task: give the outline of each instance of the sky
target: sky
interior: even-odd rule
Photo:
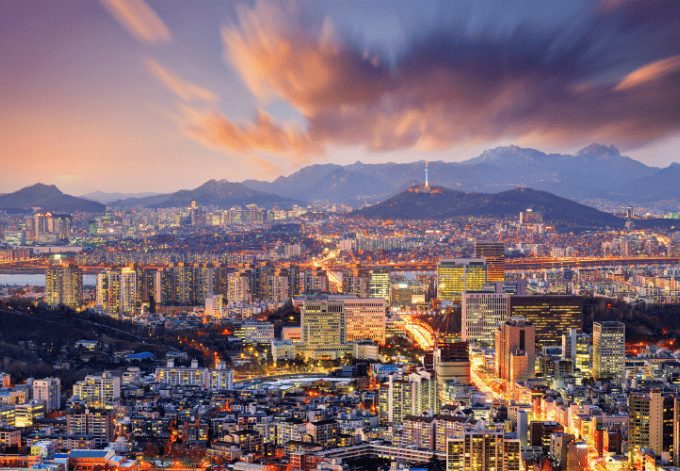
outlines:
[[[665,166],[680,159],[680,2],[648,0],[640,1],[529,2],[503,1],[274,1],[8,0],[0,1],[0,192],[8,192],[37,182],[52,183],[69,193],[80,194],[96,190],[126,192],[163,192],[195,187],[209,179],[270,180],[310,164],[431,160],[461,161],[496,146],[513,144],[553,152],[571,153],[593,142],[617,146],[622,152],[650,165]]]

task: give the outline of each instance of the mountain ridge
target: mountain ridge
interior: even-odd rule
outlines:
[[[431,187],[429,192],[420,186],[408,189],[380,203],[353,211],[350,215],[372,219],[439,220],[460,217],[517,217],[520,211],[531,209],[541,213],[546,223],[588,228],[595,227],[623,227],[624,221],[618,217],[544,191],[527,188],[517,188],[496,193],[483,193],[458,191],[439,186]]]
[[[4,194],[0,196],[0,209],[15,212],[26,212],[35,209],[40,209],[45,211],[62,212],[86,212],[97,213],[105,211],[105,206],[100,203],[77,197],[63,193],[56,185],[50,184],[36,183],[13,192]]]

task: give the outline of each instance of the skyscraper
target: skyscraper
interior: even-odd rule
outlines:
[[[45,288],[45,302],[50,305],[64,305],[73,308],[79,308],[82,302],[82,287],[83,275],[82,270],[75,265],[71,264],[60,264],[58,265],[49,265],[46,271]]]
[[[479,258],[471,259],[464,259],[440,260],[437,269],[437,297],[442,301],[459,301],[464,291],[481,291],[487,280],[487,269],[485,261]]]
[[[490,282],[503,282],[505,278],[505,246],[503,243],[485,242],[475,242],[475,257],[485,259],[487,266],[487,280]]]
[[[613,379],[621,381],[625,374],[625,324],[615,321],[600,321],[593,323],[593,358],[592,371],[594,379],[598,380],[603,379]]]
[[[562,357],[567,360],[570,360],[575,368],[586,374],[590,374],[592,362],[592,343],[590,335],[579,331],[575,329],[570,329],[562,338]]]
[[[535,325],[536,333],[536,349],[540,350],[546,346],[557,346],[561,345],[563,334],[568,333],[569,329],[582,330],[583,304],[581,297],[566,295],[527,295],[525,296],[512,296],[510,315],[514,317],[523,317]]]
[[[385,302],[389,302],[390,298],[390,273],[388,268],[375,268],[370,271],[369,278],[369,297],[374,298],[381,298],[385,300]]]
[[[535,326],[526,319],[513,317],[501,325],[496,332],[496,367],[498,376],[512,383],[532,377],[534,373],[535,353]]]
[[[499,326],[509,317],[510,309],[510,295],[505,293],[467,292],[462,295],[462,339],[471,342],[492,347],[495,341],[495,333]]]
[[[655,453],[672,452],[673,439],[674,395],[662,393],[658,388],[650,391],[640,391],[628,393],[629,421],[629,461],[634,462],[641,457],[640,449],[645,448],[652,449]]]

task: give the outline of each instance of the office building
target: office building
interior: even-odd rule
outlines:
[[[650,449],[660,456],[663,452],[673,453],[673,442],[675,407],[675,394],[663,393],[657,389],[649,391],[633,391],[628,394],[629,423],[628,432],[629,460],[634,463],[642,457],[641,449]]]
[[[604,379],[613,379],[619,381],[623,380],[625,373],[625,324],[615,321],[602,321],[593,323],[593,353],[592,370],[593,378],[597,380]]]
[[[32,389],[33,399],[44,403],[46,413],[61,409],[61,379],[54,377],[49,377],[47,378],[33,380]]]
[[[497,329],[495,346],[496,354],[496,369],[499,377],[512,383],[532,377],[534,373],[535,353],[535,326],[529,321],[523,318],[517,318],[513,317],[505,322]]]
[[[386,334],[386,311],[385,300],[381,298],[372,299],[342,298],[342,304],[345,323],[346,342],[368,339],[380,345],[385,344]]]
[[[465,292],[462,297],[462,317],[461,324],[462,330],[461,335],[462,339],[469,342],[487,346],[493,346],[495,339],[495,333],[499,326],[509,317],[510,309],[510,301],[511,295],[504,293],[474,292]]]
[[[548,346],[560,346],[562,342],[562,335],[568,333],[570,329],[582,330],[583,304],[581,297],[566,295],[527,295],[525,296],[512,296],[510,304],[510,317],[523,317],[535,326],[536,336],[536,349],[539,351]]]
[[[386,302],[390,302],[390,271],[386,268],[375,268],[369,271],[369,298],[381,298]]]
[[[442,301],[447,302],[459,302],[462,295],[465,291],[481,291],[487,280],[487,268],[484,259],[478,258],[472,259],[461,259],[441,260],[437,267],[437,298]]]
[[[486,261],[487,267],[487,280],[490,282],[504,282],[505,276],[505,246],[503,243],[485,242],[475,242],[474,256],[477,258],[482,258]]]
[[[46,269],[45,286],[45,302],[52,306],[63,305],[72,308],[78,308],[82,305],[83,275],[81,268],[71,264],[59,264],[57,265],[51,265]]]
[[[447,387],[447,383],[452,382],[464,385],[470,384],[470,369],[469,346],[468,342],[443,342],[436,340],[433,354],[433,368],[437,379],[440,402],[444,403]]]
[[[571,361],[572,365],[583,373],[588,375],[591,373],[592,353],[592,341],[590,335],[579,331],[575,329],[570,329],[562,338],[562,358]]]
[[[302,342],[308,352],[336,351],[349,342],[366,339],[371,340],[379,344],[384,344],[386,333],[385,301],[381,299],[362,299],[341,295],[321,295],[305,297],[301,311]]]

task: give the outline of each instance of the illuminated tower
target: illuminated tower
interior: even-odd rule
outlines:
[[[429,189],[429,162],[427,161],[425,161],[425,188],[428,189]]]

